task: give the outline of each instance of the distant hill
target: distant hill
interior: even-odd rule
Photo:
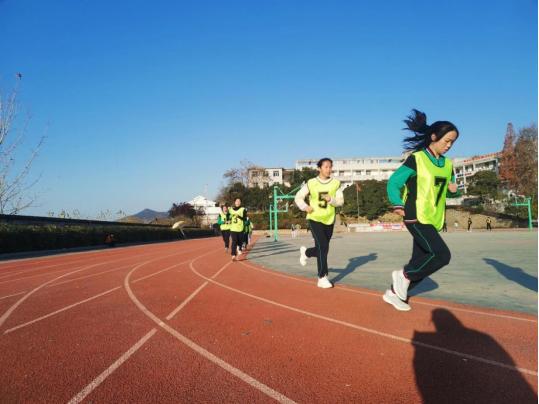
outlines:
[[[133,215],[122,218],[120,221],[125,222],[135,222],[148,223],[152,221],[157,218],[157,219],[161,219],[168,218],[168,212],[160,212],[149,209],[145,209]]]

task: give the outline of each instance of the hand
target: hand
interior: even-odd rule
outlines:
[[[315,210],[310,206],[306,206],[308,207],[304,210],[308,213],[311,213]]]
[[[395,208],[394,213],[395,213],[403,217],[405,216],[405,212],[404,209],[400,208],[396,209]]]
[[[448,186],[448,190],[452,193],[456,193],[458,191],[458,187],[456,183],[450,183]]]
[[[329,203],[331,200],[332,199],[330,195],[326,195],[322,198]]]

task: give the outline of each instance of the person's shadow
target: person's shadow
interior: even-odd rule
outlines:
[[[355,271],[356,268],[369,262],[377,259],[377,253],[371,253],[365,256],[354,257],[349,259],[349,263],[347,265],[344,269],[331,269],[330,272],[338,274],[334,278],[330,280],[332,283],[336,283],[340,281],[344,278],[351,273]]]
[[[419,283],[415,286],[409,288],[408,291],[408,296],[416,296],[423,293],[429,292],[438,288],[439,286],[436,282],[429,277],[426,277]]]
[[[254,253],[251,253],[252,258],[259,258],[273,256],[295,252],[296,252],[297,254],[298,250],[297,248],[292,248],[294,249],[277,249],[267,254],[264,254],[264,251],[254,251]],[[262,255],[258,254],[262,253]]]
[[[535,292],[539,291],[538,290],[538,279],[535,277],[524,272],[522,268],[514,267],[508,265],[494,259],[486,258],[482,258],[486,263],[492,266],[503,276],[507,279]]]
[[[475,356],[511,367],[516,365],[508,353],[489,335],[466,327],[447,309],[435,309],[432,313],[432,321],[436,329],[434,332],[415,332],[412,343],[415,349],[413,362],[417,387],[421,395],[423,403],[505,403],[537,403],[537,395],[526,379],[518,370],[499,366],[493,363],[484,363],[469,357],[456,355],[456,352]],[[443,348],[445,352],[428,347],[433,346]]]

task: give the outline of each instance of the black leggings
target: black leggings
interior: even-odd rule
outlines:
[[[311,220],[309,222],[312,234],[315,241],[315,247],[312,247],[306,250],[306,257],[317,257],[318,277],[321,278],[328,275],[328,270],[327,257],[329,250],[329,243],[332,237],[334,224],[328,225]]]
[[[424,279],[441,268],[449,264],[451,257],[449,249],[435,228],[431,225],[416,223],[407,223],[406,227],[413,237],[413,251],[412,256],[408,264],[404,266],[404,272],[406,276],[411,282],[409,288],[411,290]]]
[[[232,257],[237,255],[237,251],[238,247],[241,251],[241,246],[243,239],[243,232],[238,232],[230,231],[231,241],[232,239],[231,248],[231,253]]]
[[[221,232],[224,243],[225,248],[228,249],[230,245],[230,230],[221,230]]]

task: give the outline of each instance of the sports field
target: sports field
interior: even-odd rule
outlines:
[[[513,310],[537,315],[537,231],[460,232],[441,233],[451,251],[452,257],[449,266],[436,273],[413,290],[410,294],[426,297],[505,310]],[[338,284],[358,286],[383,292],[389,285],[392,271],[400,268],[411,258],[412,238],[407,231],[390,233],[337,233],[332,240],[328,260],[330,271],[329,278]],[[303,235],[294,239],[287,235],[281,237],[278,243],[268,238],[261,238],[250,256],[250,260],[269,268],[314,279],[316,275],[316,260],[311,259],[306,267],[300,267],[298,259],[300,245],[313,246],[312,236]]]
[[[379,291],[386,285],[389,272],[402,262],[409,243],[405,234],[336,236],[329,261],[338,285],[325,291],[314,286],[314,267],[297,268],[297,246],[308,238],[273,243],[261,239],[243,261],[231,262],[218,238],[174,242],[4,262],[0,263],[0,347],[1,355],[0,396],[3,402],[229,402],[384,403],[409,402],[532,403],[537,402],[537,316],[532,313],[529,296],[536,294],[528,277],[537,277],[529,267],[533,262],[535,235],[521,233],[508,235],[455,234],[446,236],[455,256],[451,264],[432,280],[438,287],[411,299],[412,311],[398,312],[381,300]],[[517,306],[488,308],[486,303],[461,304],[461,296],[483,289],[482,295],[507,293],[506,300],[523,295]],[[494,247],[486,249],[484,242],[472,249],[472,240],[494,240]],[[520,269],[528,275],[511,276],[505,266]],[[506,265],[500,270],[484,259],[494,260]],[[468,262],[478,268],[458,268]]]

